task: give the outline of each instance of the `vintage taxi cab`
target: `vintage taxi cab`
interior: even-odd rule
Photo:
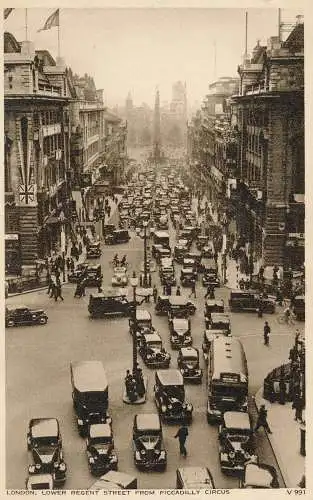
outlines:
[[[102,253],[100,246],[100,242],[98,241],[94,241],[96,242],[92,242],[88,245],[86,255],[87,259],[97,258],[101,258],[100,257]]]
[[[133,438],[134,462],[138,469],[143,470],[154,470],[164,471],[167,464],[167,455],[164,447],[163,440],[162,428],[159,415],[156,413],[135,414],[133,426]]]
[[[279,488],[279,483],[276,469],[273,466],[256,461],[252,461],[245,464],[243,474],[239,481],[239,488],[254,489],[264,489]]]
[[[103,365],[101,361],[94,360],[92,361],[81,361],[71,363],[70,368],[71,374],[72,394],[73,406],[76,414],[78,431],[81,436],[86,436],[90,425],[98,423],[111,423],[112,419],[108,414],[108,384],[106,374]]]
[[[195,270],[194,272],[192,268],[182,268],[181,271],[180,278],[180,282],[183,287],[190,287],[194,285],[196,281],[196,275]]]
[[[138,309],[137,307],[136,312],[136,320],[134,323],[134,318],[130,317],[129,321],[129,325],[130,333],[133,334],[135,328],[135,332],[137,339],[137,341],[140,341],[142,336],[146,333],[144,332],[149,332],[154,331],[154,329],[152,325],[152,317],[149,311],[148,311],[144,309]]]
[[[46,324],[48,320],[48,316],[43,309],[32,309],[24,305],[14,306],[9,305],[5,309],[5,327],[22,326],[38,324]]]
[[[107,423],[101,423],[99,424],[93,424],[89,426],[86,444],[86,450],[89,469],[92,474],[97,475],[101,475],[110,470],[117,470],[118,460],[114,447],[114,443],[112,430],[112,426]]]
[[[30,474],[26,480],[26,490],[53,490],[54,488],[54,474],[43,474],[40,473],[36,474]]]
[[[106,490],[110,490],[137,489],[138,484],[137,482],[137,478],[128,474],[111,470],[99,478],[88,490],[99,490],[97,491]]]
[[[106,236],[104,242],[105,240],[105,244],[110,245],[125,243],[129,243],[130,237],[128,230],[124,230],[120,229],[121,230],[115,230],[111,233]]]
[[[171,357],[169,353],[166,351],[162,345],[162,340],[160,336],[156,333],[151,333],[142,336],[141,341],[141,347],[139,348],[139,352],[144,362],[148,367],[153,368],[168,368],[170,364]]]
[[[56,486],[61,486],[65,483],[67,467],[64,458],[62,443],[62,439],[59,426],[59,421],[55,418],[34,418],[30,420],[27,435],[27,447],[30,452],[33,463],[28,468],[29,475],[38,474],[53,474],[53,481]]]
[[[223,414],[222,422],[219,428],[219,451],[221,470],[225,473],[242,474],[244,470],[246,461],[256,458],[254,450],[255,448],[253,440],[253,432],[250,418],[248,413],[233,411],[228,411]]]
[[[128,316],[130,311],[130,306],[128,301],[125,295],[125,290],[118,288],[106,288],[100,293],[94,294],[90,294],[89,299],[88,311],[91,319],[102,318],[107,316],[116,315]]]
[[[172,349],[178,349],[181,347],[186,347],[192,345],[191,326],[190,319],[184,318],[178,318],[174,317],[169,323],[170,329],[170,341]]]
[[[231,323],[229,315],[226,313],[220,313],[216,312],[218,313],[211,313],[211,315],[205,317],[205,324],[207,329],[216,330],[220,330],[231,333]]]
[[[180,422],[191,423],[192,419],[193,406],[185,398],[185,390],[182,376],[179,370],[171,369],[166,370],[158,370],[155,375],[154,395],[157,408],[161,418],[165,421],[176,421]]]
[[[202,378],[203,374],[202,370],[199,365],[199,353],[198,349],[191,347],[183,347],[179,350],[179,354],[177,359],[177,363],[183,377],[184,381],[193,382],[201,384],[202,382]]]
[[[126,287],[128,283],[128,277],[126,269],[126,267],[115,267],[114,270],[114,274],[112,278],[111,283],[112,287]]]
[[[182,296],[178,296],[170,295],[169,298],[169,309],[168,311],[169,321],[175,318],[187,318],[191,315],[195,315],[196,307],[187,297]]]
[[[188,489],[192,490],[205,489],[214,489],[215,487],[212,475],[210,471],[207,467],[201,467],[187,466],[176,469],[176,489]]]

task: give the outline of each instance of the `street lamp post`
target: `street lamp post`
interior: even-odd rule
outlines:
[[[148,286],[147,279],[147,230],[148,222],[144,221],[143,223],[144,229],[144,275],[143,286],[146,287]]]
[[[132,360],[133,362],[132,371],[134,377],[136,375],[137,365],[137,340],[136,336],[137,326],[137,318],[136,314],[137,310],[136,291],[136,289],[138,285],[138,279],[135,272],[134,272],[132,277],[130,278],[130,282],[133,289],[133,320],[132,327],[133,349],[133,353]]]

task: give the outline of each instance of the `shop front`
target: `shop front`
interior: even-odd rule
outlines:
[[[22,270],[21,249],[20,238],[19,234],[15,233],[5,234],[5,275],[20,275]]]

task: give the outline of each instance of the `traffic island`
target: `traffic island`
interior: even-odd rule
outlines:
[[[136,405],[144,404],[146,401],[147,397],[148,377],[144,375],[143,377],[143,381],[145,389],[145,392],[143,396],[141,397],[137,397],[137,399],[135,400],[130,399],[127,394],[126,388],[124,382],[123,393],[123,402],[127,404]]]

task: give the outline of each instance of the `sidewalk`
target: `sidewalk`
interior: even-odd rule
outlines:
[[[300,424],[294,420],[295,411],[291,407],[292,403],[287,403],[283,406],[277,402],[272,404],[262,398],[263,390],[261,387],[255,396],[255,403],[258,410],[261,404],[265,404],[267,411],[267,418],[272,434],[266,434],[270,443],[278,464],[285,483],[287,488],[296,488],[302,477],[305,472],[305,458],[300,453]]]

